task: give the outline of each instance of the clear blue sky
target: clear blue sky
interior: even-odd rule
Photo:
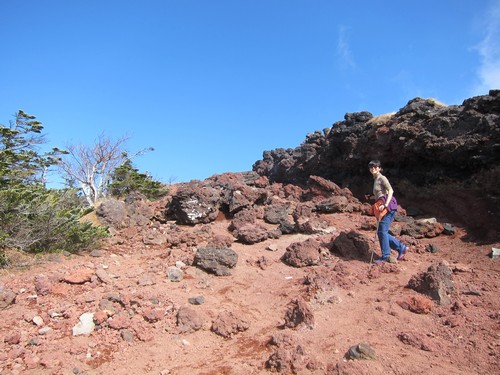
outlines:
[[[102,133],[114,139],[128,135],[127,149],[132,152],[151,146],[156,150],[134,160],[136,166],[164,182],[204,179],[214,174],[250,170],[266,149],[298,147],[309,133],[329,127],[346,113],[367,110],[376,115],[398,110],[415,97],[433,97],[447,104],[461,104],[465,98],[488,93],[490,88],[500,88],[500,0],[342,1],[320,0],[0,0],[0,123],[6,125],[19,108],[42,121],[50,146],[63,147],[68,144],[91,144]]]

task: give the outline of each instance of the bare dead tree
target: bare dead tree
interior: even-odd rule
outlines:
[[[101,134],[92,146],[79,145],[69,145],[67,148],[68,153],[62,160],[59,165],[67,182],[71,185],[77,184],[81,189],[87,201],[90,206],[95,206],[98,201],[106,196],[106,187],[110,181],[113,171],[125,162],[154,149],[152,148],[145,148],[137,152],[131,156],[125,151],[124,145],[129,138],[123,137],[115,141]]]

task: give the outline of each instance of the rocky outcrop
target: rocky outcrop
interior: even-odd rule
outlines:
[[[347,113],[344,120],[334,123],[330,129],[307,135],[306,140],[296,149],[279,149],[264,152],[263,159],[254,163],[253,170],[266,177],[272,182],[305,184],[311,175],[322,176],[342,186],[349,186],[367,175],[367,164],[372,159],[379,159],[383,161],[387,171],[401,179],[406,179],[418,185],[437,182],[445,178],[455,178],[462,179],[476,174],[478,169],[496,167],[500,160],[500,90],[491,90],[489,95],[475,97],[464,101],[460,106],[445,106],[432,99],[415,98],[396,113],[375,117],[370,112]]]
[[[494,239],[500,237],[499,231],[490,228],[500,228],[500,204],[498,185],[500,178],[500,90],[491,90],[488,95],[474,97],[464,101],[462,105],[445,106],[432,99],[415,98],[397,112],[375,117],[369,112],[347,113],[342,121],[334,123],[331,128],[309,134],[301,145],[293,149],[278,149],[263,152],[263,159],[254,163],[253,170],[271,182],[306,186],[311,176],[318,176],[350,189],[359,200],[371,191],[371,179],[366,167],[371,159],[381,159],[385,173],[390,179],[400,200],[422,207],[429,203],[428,198],[440,203],[434,209],[446,214],[450,220],[458,220],[478,232],[478,236]],[[476,203],[477,208],[489,207],[489,218],[480,217],[472,212],[468,215],[456,211],[452,200],[459,198],[448,193],[464,191],[467,198]],[[343,199],[328,199],[320,205],[322,210],[344,209],[347,204]]]

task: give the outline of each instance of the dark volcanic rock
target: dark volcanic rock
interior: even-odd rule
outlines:
[[[371,241],[364,235],[358,232],[354,231],[348,232],[342,232],[332,243],[332,252],[341,256],[348,259],[362,259],[369,260],[371,255],[370,246],[371,248]]]
[[[264,241],[270,237],[268,230],[261,225],[255,224],[246,224],[239,228],[235,233],[236,237],[242,242],[246,244],[253,244]]]
[[[203,247],[198,250],[194,259],[194,264],[199,267],[218,276],[227,276],[231,274],[230,269],[236,266],[238,259],[238,254],[230,248],[219,248]]]
[[[205,186],[200,183],[192,182],[181,187],[175,196],[173,196],[172,201],[169,206],[168,215],[176,219],[179,224],[185,224],[192,225],[202,223],[208,223],[214,221],[217,217],[219,213],[219,209],[221,202],[221,191],[209,186]]]
[[[432,99],[414,98],[396,113],[373,117],[369,112],[347,113],[344,120],[334,123],[330,129],[308,135],[303,143],[295,149],[277,149],[263,152],[263,159],[254,163],[253,170],[273,182],[306,186],[311,176],[319,176],[340,186],[349,188],[358,199],[362,199],[371,189],[371,179],[367,169],[368,162],[373,159],[380,159],[384,167],[384,174],[388,176],[395,189],[397,198],[404,204],[406,200],[428,212],[434,210],[452,220],[468,226],[476,236],[494,241],[500,239],[500,203],[498,185],[500,172],[500,90],[491,90],[488,95],[478,96],[465,100],[462,105],[446,106]],[[463,190],[463,197],[477,204],[477,209],[465,213],[459,212],[453,203],[456,196],[449,196],[450,191],[457,195]],[[327,212],[334,209],[327,201],[319,208]],[[328,186],[314,182],[315,187],[328,191]],[[485,218],[483,206],[489,208]],[[430,203],[426,198],[434,199]]]

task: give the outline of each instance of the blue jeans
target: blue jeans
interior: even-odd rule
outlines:
[[[401,253],[405,246],[393,236],[389,234],[389,230],[390,226],[394,219],[396,212],[395,210],[389,212],[383,217],[378,226],[377,234],[382,252],[382,258],[387,259],[391,253],[391,249],[398,251],[398,253]]]

